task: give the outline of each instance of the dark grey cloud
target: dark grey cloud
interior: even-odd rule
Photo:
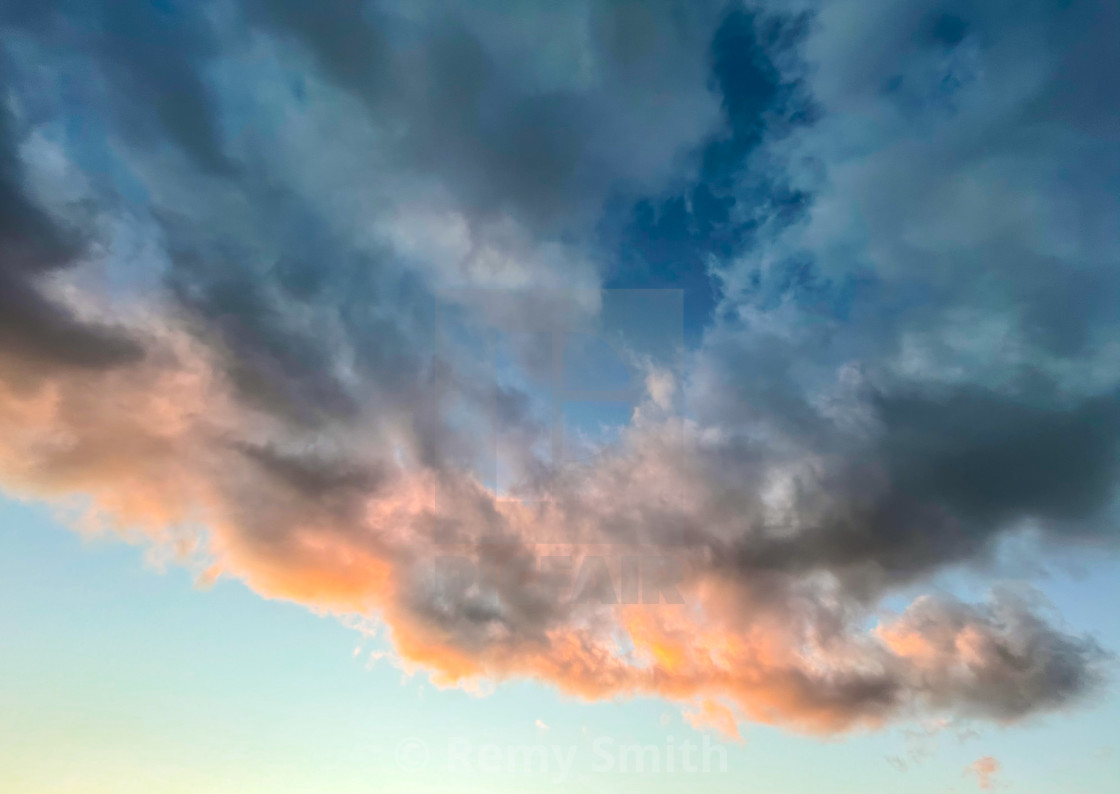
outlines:
[[[2,255],[6,270],[30,273],[47,271],[67,264],[80,249],[81,240],[76,231],[63,229],[26,195],[22,182],[22,168],[19,160],[16,136],[11,115],[6,105],[0,109],[0,239],[3,245]]]
[[[705,76],[705,44],[719,18],[719,4],[662,3],[637,5],[592,2],[554,8],[531,6],[511,15],[498,4],[480,3],[467,10],[429,15],[384,3],[303,4],[281,0],[262,0],[251,5],[253,21],[301,44],[328,79],[366,102],[375,120],[393,130],[402,157],[420,171],[436,174],[475,214],[505,213],[550,231],[570,232],[594,219],[599,203],[616,183],[643,185],[669,172],[676,142],[700,137],[714,117],[712,96],[694,84]],[[546,42],[554,34],[563,45]]]
[[[24,185],[14,120],[7,106],[0,104],[0,350],[34,367],[38,362],[96,368],[128,363],[142,357],[142,347],[122,330],[82,320],[68,307],[49,297],[44,291],[44,280],[53,273],[67,268],[82,251],[85,241],[82,230],[65,226],[48,215],[28,194]],[[0,71],[0,92],[5,88],[4,71]]]
[[[857,592],[876,593],[880,585],[919,578],[950,564],[987,561],[1001,537],[1027,521],[1048,536],[1065,541],[1114,544],[1118,530],[1111,512],[1120,464],[1120,403],[1113,394],[1092,397],[1071,406],[1040,406],[1022,402],[1022,397],[955,389],[947,393],[877,395],[876,429],[870,440],[844,448],[837,464],[822,463],[813,474],[800,474],[791,503],[794,526],[773,525],[751,491],[728,498],[720,513],[688,517],[693,542],[712,543],[718,559],[734,564],[746,579],[765,571],[803,573],[821,569],[848,578]],[[730,451],[738,462],[733,477],[741,483],[756,481],[755,489],[763,489],[762,477],[776,461],[757,447]],[[731,540],[703,529],[727,522],[730,513],[757,527]],[[829,442],[839,451],[839,437]]]
[[[216,53],[218,44],[207,24],[204,4],[200,13],[186,5],[153,3],[142,0],[104,0],[99,6],[100,26],[94,44],[116,91],[121,123],[144,130],[150,116],[171,139],[204,168],[216,171],[228,170],[232,166],[223,152],[219,119],[204,76],[207,60]]]
[[[44,296],[31,279],[18,273],[0,269],[0,339],[4,352],[30,365],[33,371],[38,364],[100,368],[132,363],[142,358],[143,348],[126,331],[106,325],[82,321],[63,305]]]
[[[1040,710],[1060,708],[1100,689],[1110,656],[1091,639],[1072,636],[1050,625],[1022,594],[998,592],[987,604],[969,605],[950,599],[925,598],[914,604],[885,633],[904,644],[909,632],[922,638],[920,646],[913,646],[903,653],[916,663],[914,673],[922,677],[921,691],[937,705],[956,701],[966,713],[1010,721]],[[955,663],[944,664],[947,657]]]
[[[376,490],[383,477],[375,468],[360,463],[331,457],[311,451],[287,451],[268,446],[259,446],[241,442],[237,447],[247,458],[259,466],[262,471],[293,491],[305,494],[314,499],[333,494],[368,494]]]
[[[205,77],[206,66],[219,47],[207,15],[214,4],[151,3],[144,0],[128,0],[85,3],[57,0],[40,3],[18,1],[0,19],[14,33],[30,36],[50,52],[69,57],[88,57],[95,72],[91,76],[104,81],[100,86],[92,79],[88,89],[105,88],[112,107],[111,118],[120,134],[139,137],[156,146],[167,140],[190,156],[197,165],[212,171],[226,171],[232,166],[224,153],[217,110]]]
[[[880,409],[890,447],[887,453],[903,479],[903,488],[918,495],[927,492],[940,502],[970,518],[991,524],[1028,516],[1054,521],[1084,519],[1098,512],[1113,494],[1120,465],[1120,401],[1115,394],[1095,397],[1066,408],[1041,408],[989,393],[960,391],[943,396],[895,396],[882,402]]]
[[[253,20],[262,22],[296,38],[311,52],[320,68],[346,89],[376,102],[400,75],[394,75],[391,70],[394,66],[390,53],[391,46],[382,31],[383,21],[375,4],[350,1],[326,4],[311,4],[290,0],[251,0],[247,5]]]

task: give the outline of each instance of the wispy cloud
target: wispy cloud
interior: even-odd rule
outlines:
[[[974,776],[980,789],[985,790],[990,790],[997,787],[997,782],[994,777],[1001,771],[1001,765],[999,761],[993,757],[989,756],[985,756],[971,763],[966,769],[966,773]]]
[[[742,741],[742,737],[736,717],[732,709],[712,699],[705,699],[694,709],[686,709],[683,714],[685,721],[696,730],[714,730],[731,740]]]

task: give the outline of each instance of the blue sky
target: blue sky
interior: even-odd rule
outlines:
[[[684,784],[729,791],[1107,791],[1116,779],[1117,527],[1120,520],[1120,57],[1116,3],[833,0],[470,3],[267,0],[14,0],[0,11],[0,517],[2,788],[22,792],[677,790]],[[692,744],[728,765],[716,773],[668,768]],[[617,768],[628,748],[660,769],[638,773]]]

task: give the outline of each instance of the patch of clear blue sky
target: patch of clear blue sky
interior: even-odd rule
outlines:
[[[796,221],[807,207],[811,197],[765,175],[748,173],[748,159],[769,128],[770,133],[812,122],[814,110],[799,82],[784,82],[771,60],[776,52],[790,49],[803,36],[805,20],[800,18],[760,21],[744,10],[733,10],[723,19],[711,43],[709,86],[720,96],[725,126],[691,154],[696,177],[690,182],[657,196],[616,196],[608,205],[600,229],[605,248],[615,253],[606,282],[608,288],[668,288],[684,290],[684,329],[687,342],[696,345],[713,317],[719,298],[718,284],[711,274],[712,265],[741,254],[753,242],[756,229],[764,219],[773,225]],[[801,263],[799,273],[802,282],[812,283],[811,263]]]
[[[1001,778],[1027,794],[1100,794],[1114,790],[1120,763],[1115,739],[1120,703],[1112,692],[1081,710],[1003,729],[979,724],[980,735],[963,741],[946,732],[929,743],[929,755],[899,770],[886,759],[908,753],[899,729],[826,741],[759,726],[745,726],[745,744],[727,746],[727,773],[650,775],[596,772],[595,740],[609,752],[627,743],[665,747],[703,739],[681,721],[679,707],[649,697],[587,704],[532,682],[510,682],[485,697],[433,687],[422,674],[409,678],[383,660],[367,669],[369,642],[356,658],[357,632],[293,604],[262,599],[234,581],[199,591],[188,572],[172,565],[163,573],[144,563],[141,550],[108,537],[90,540],[64,528],[47,508],[0,499],[0,676],[13,684],[0,690],[0,789],[10,794],[199,792],[250,794],[388,792],[678,791],[685,787],[717,792],[854,794],[875,791],[941,792],[973,789],[961,770],[981,755],[995,755],[1004,766]],[[1045,589],[1075,628],[1094,630],[1108,648],[1120,648],[1120,631],[1114,611],[1120,592],[1115,560],[1090,565],[1080,579],[1057,579]],[[538,743],[575,751],[572,775],[560,782],[556,770],[454,773],[448,751],[456,740],[470,742],[473,759],[484,743],[507,747]],[[420,770],[400,770],[394,755],[400,741],[413,736],[428,748],[429,760]]]

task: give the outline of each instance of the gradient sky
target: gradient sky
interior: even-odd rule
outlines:
[[[594,0],[452,4],[363,0],[7,0],[0,13],[0,791],[20,794],[111,792],[747,791],[770,794],[912,791],[1120,792],[1120,619],[1120,7],[1115,2],[790,0],[755,3]],[[713,762],[706,771],[666,766],[689,743]],[[620,769],[625,748],[644,748],[660,769]]]

